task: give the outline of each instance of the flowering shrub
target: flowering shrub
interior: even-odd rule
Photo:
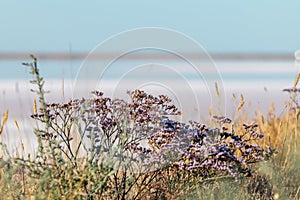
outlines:
[[[243,124],[243,132],[236,132],[233,123],[229,118],[221,116],[212,116],[219,127],[212,127],[193,121],[183,123],[175,120],[174,116],[182,115],[177,107],[173,105],[171,99],[164,95],[154,96],[141,90],[127,91],[130,98],[129,102],[119,99],[106,98],[101,91],[92,91],[93,97],[86,99],[72,99],[65,103],[49,103],[45,101],[43,86],[44,82],[39,73],[35,57],[34,62],[24,64],[31,68],[31,72],[36,77],[31,82],[37,86],[37,90],[33,90],[39,96],[40,109],[34,104],[34,113],[30,116],[38,122],[35,131],[39,144],[35,158],[19,159],[18,167],[22,165],[21,180],[23,187],[29,182],[33,182],[31,190],[41,198],[59,198],[63,195],[67,198],[116,199],[139,199],[143,197],[154,198],[175,198],[174,194],[188,191],[191,187],[185,183],[192,182],[193,184],[213,181],[219,178],[227,178],[237,180],[257,174],[254,164],[270,157],[276,151],[270,147],[266,149],[258,144],[258,140],[265,136],[259,132],[257,123]],[[33,193],[24,189],[23,195]],[[29,179],[25,181],[24,172]]]
[[[115,158],[119,161],[130,159],[129,163],[134,162],[142,167],[150,168],[154,166],[161,167],[168,165],[196,174],[203,179],[219,176],[230,176],[236,178],[242,174],[249,176],[252,172],[252,164],[262,160],[267,156],[271,156],[260,146],[254,142],[263,138],[263,134],[257,131],[258,124],[244,124],[244,133],[229,132],[227,126],[232,123],[229,118],[213,116],[215,120],[219,123],[221,128],[210,128],[203,124],[192,121],[188,124],[172,120],[167,116],[181,114],[169,98],[163,95],[156,97],[139,90],[127,92],[131,98],[131,102],[104,97],[102,92],[94,91],[94,97],[90,99],[75,99],[63,104],[52,103],[46,105],[45,111],[49,121],[45,121],[44,114],[33,114],[33,118],[43,123],[47,123],[48,131],[38,129],[39,136],[46,140],[55,140],[59,144],[58,149],[72,162],[77,160],[80,147],[84,147],[88,157],[92,155],[92,161],[103,162],[100,158],[105,154],[109,155],[109,161]],[[73,139],[72,126],[79,127],[80,141],[73,150],[69,142]]]

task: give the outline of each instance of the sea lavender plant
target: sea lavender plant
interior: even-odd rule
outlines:
[[[161,197],[168,193],[166,187],[162,193],[161,187],[156,187],[163,180],[168,180],[167,174],[176,179],[188,181],[185,177],[190,177],[198,182],[206,182],[215,180],[222,177],[231,178],[238,181],[240,177],[251,176],[255,169],[254,164],[269,156],[269,152],[255,142],[264,136],[257,129],[257,124],[244,124],[244,131],[239,133],[227,128],[232,122],[229,118],[214,116],[219,128],[211,128],[198,122],[192,121],[188,124],[172,120],[170,116],[182,114],[177,107],[173,105],[171,99],[164,95],[154,96],[140,90],[128,91],[130,98],[129,102],[119,99],[111,99],[99,91],[92,91],[93,97],[88,99],[72,99],[65,103],[47,103],[44,96],[45,92],[43,88],[44,80],[40,77],[35,57],[34,62],[25,64],[30,67],[35,79],[31,82],[36,85],[38,89],[34,91],[38,94],[40,106],[39,113],[35,105],[34,112],[31,116],[40,125],[34,130],[39,141],[39,149],[36,159],[23,160],[31,177],[49,177],[53,180],[45,179],[43,190],[57,188],[57,195],[66,195],[69,188],[79,188],[89,198],[116,198],[120,199],[129,198],[135,199],[142,197],[145,193],[152,194],[156,197]],[[70,181],[61,181],[60,175],[72,177]],[[62,184],[72,185],[67,187],[62,187]],[[67,174],[66,170],[73,171]],[[56,174],[52,174],[55,170]]]

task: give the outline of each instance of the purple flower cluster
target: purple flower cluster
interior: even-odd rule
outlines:
[[[263,134],[257,131],[257,124],[244,124],[244,131],[241,133],[236,133],[232,129],[230,133],[227,128],[232,122],[229,118],[213,116],[221,128],[211,128],[203,124],[191,120],[188,124],[179,122],[170,119],[169,115],[181,115],[180,111],[171,103],[171,99],[163,95],[155,97],[140,90],[128,91],[131,101],[127,103],[123,100],[104,97],[102,92],[96,91],[92,92],[95,97],[88,99],[75,99],[63,104],[58,104],[54,103],[46,105],[47,120],[45,120],[45,116],[41,114],[35,114],[31,116],[43,123],[49,122],[48,131],[42,131],[41,136],[47,139],[57,140],[63,142],[67,145],[74,136],[71,128],[76,125],[81,138],[80,143],[94,159],[99,160],[104,153],[109,154],[113,158],[118,157],[123,162],[128,158],[144,168],[155,166],[163,167],[167,166],[196,175],[203,179],[211,178],[221,176],[228,176],[236,178],[241,174],[250,175],[252,171],[252,164],[262,160],[266,157],[266,153],[263,148],[256,144],[255,141],[262,138]],[[70,147],[71,156],[77,155],[79,147],[73,151]]]
[[[153,149],[158,149],[160,154],[161,163],[165,162],[181,170],[191,172],[204,179],[219,176],[230,176],[236,178],[242,174],[250,175],[252,171],[251,164],[263,160],[265,155],[263,148],[252,142],[263,137],[263,134],[259,133],[254,129],[258,126],[256,124],[250,125],[246,125],[244,134],[239,135],[225,131],[227,129],[210,128],[203,124],[191,121],[189,125],[172,121],[168,119],[163,122],[161,130],[148,139]],[[231,119],[225,118],[221,123],[231,123]]]

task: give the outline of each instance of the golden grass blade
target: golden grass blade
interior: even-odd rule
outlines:
[[[0,128],[0,134],[1,134],[6,123],[8,118],[8,110],[6,110],[4,114],[2,122]]]
[[[300,77],[300,73],[299,72],[294,82],[294,87],[296,87],[299,81]]]
[[[15,125],[19,132],[20,132],[20,129],[17,121],[15,119],[14,121]]]
[[[263,125],[265,122],[264,116],[262,115],[260,115],[260,118]]]
[[[219,91],[218,86],[216,81],[215,83],[215,88],[217,98],[219,95]]]
[[[275,109],[275,107],[274,103],[272,103],[269,108],[269,113],[274,113]]]
[[[33,109],[35,116],[37,113],[37,106],[36,99],[34,99],[33,104]]]
[[[210,106],[209,109],[209,116],[211,116],[212,118],[213,114],[213,106]]]
[[[18,130],[18,132],[20,136],[20,142],[22,150],[23,154],[24,152],[24,144],[22,138],[21,132],[17,121],[15,119],[14,121],[15,125]]]

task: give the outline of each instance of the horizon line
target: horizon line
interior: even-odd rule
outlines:
[[[51,60],[60,61],[79,60],[83,60],[89,56],[89,59],[99,60],[113,57],[117,56],[118,58],[120,54],[114,53],[108,53],[110,52],[99,54],[93,54],[89,55],[89,53],[79,52],[74,53],[58,52],[39,52],[35,53],[15,52],[0,52],[0,60],[19,60],[26,59],[30,58],[31,53],[40,60]],[[294,59],[294,55],[285,53],[210,53],[209,56],[214,60],[243,61],[293,61]],[[174,60],[174,55],[162,54],[154,53],[150,53],[146,54],[145,53],[141,54],[131,54],[123,57],[124,59],[129,60],[142,60],[147,59],[170,60]],[[197,54],[189,53],[183,55],[189,55],[190,58],[195,59],[203,60],[209,58],[206,54]]]

